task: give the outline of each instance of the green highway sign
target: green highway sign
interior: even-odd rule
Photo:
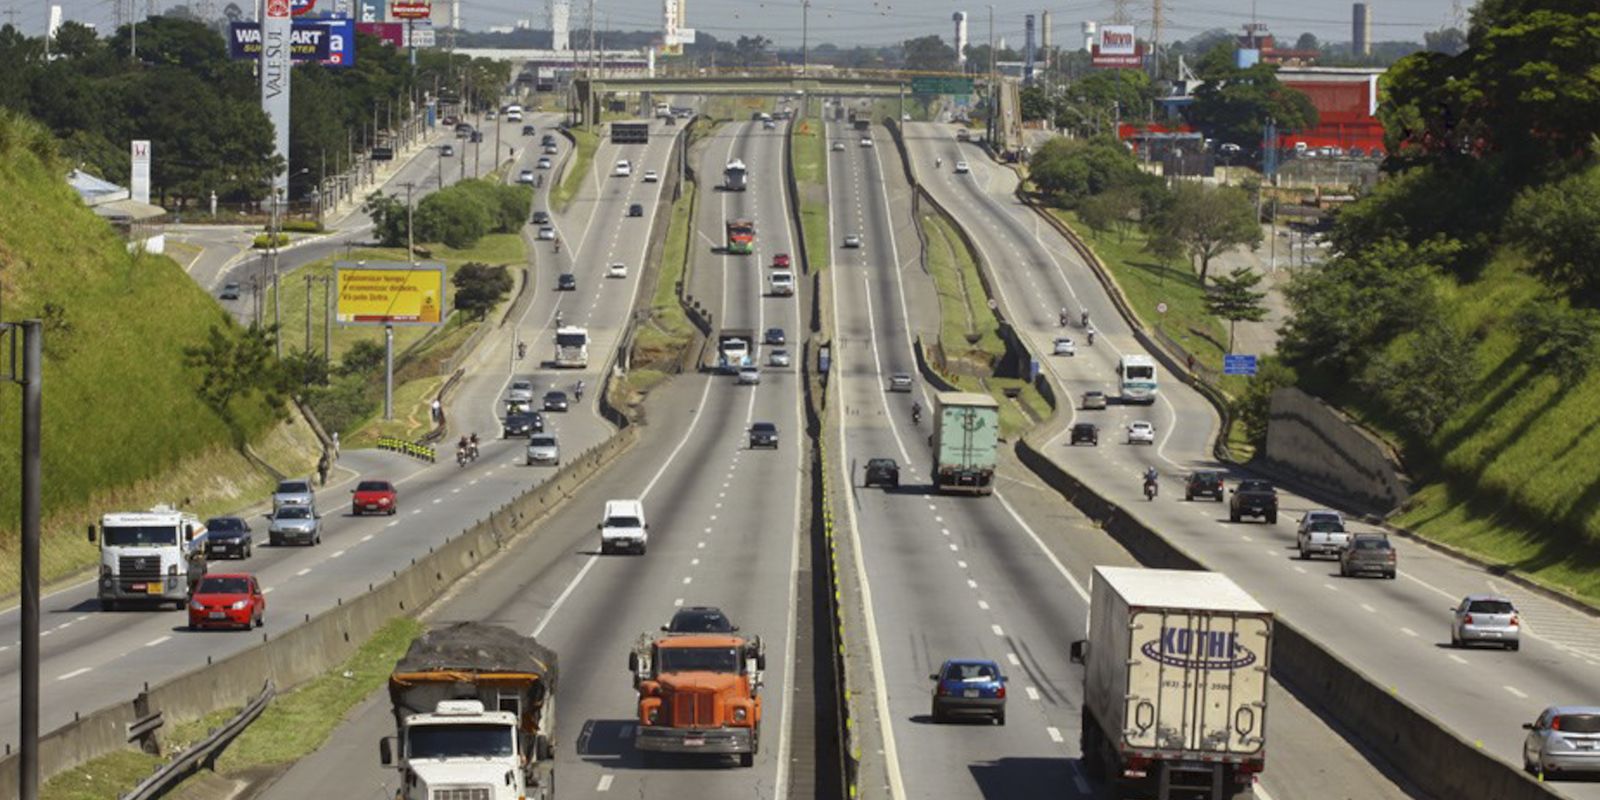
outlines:
[[[911,90],[913,94],[950,94],[969,95],[974,92],[974,82],[972,78],[960,77],[913,77],[911,83]]]

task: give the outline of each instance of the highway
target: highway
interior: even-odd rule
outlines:
[[[558,652],[561,665],[556,728],[557,782],[563,796],[610,792],[628,796],[787,797],[791,776],[810,762],[810,748],[794,748],[789,733],[795,713],[810,713],[809,701],[792,708],[788,698],[798,690],[793,664],[804,493],[802,465],[800,383],[794,368],[765,369],[762,384],[742,387],[725,375],[685,374],[651,395],[642,438],[636,448],[537,526],[529,539],[480,571],[427,614],[433,623],[470,619],[498,623],[532,635]],[[647,769],[633,747],[635,697],[626,667],[628,652],[641,634],[656,631],[678,606],[703,604],[723,607],[746,634],[761,634],[767,652],[761,745],[754,767],[743,770],[734,759],[671,759]],[[715,315],[739,324],[799,330],[799,302],[762,296],[762,266],[773,253],[793,248],[781,179],[782,131],[754,131],[739,123],[722,127],[693,155],[700,176],[720,176],[723,163],[737,155],[752,167],[750,192],[703,194],[698,224],[733,216],[757,221],[757,255],[724,257],[702,241],[693,248],[695,273],[713,277]],[[323,795],[378,798],[395,776],[378,765],[375,740],[393,732],[385,694],[380,692],[362,704],[324,749],[293,766],[265,795],[279,799]],[[599,556],[596,527],[605,499],[641,498],[650,524],[649,549],[644,556]],[[744,432],[751,421],[776,421],[782,438],[778,450],[748,451]]]
[[[1339,577],[1336,563],[1296,559],[1295,526],[1303,512],[1320,505],[1280,488],[1281,515],[1275,527],[1256,522],[1230,523],[1224,505],[1182,499],[1183,476],[1195,468],[1218,468],[1209,448],[1219,422],[1214,410],[1196,391],[1165,375],[1155,407],[1112,405],[1104,411],[1072,411],[1071,419],[1098,422],[1102,437],[1100,447],[1068,449],[1064,424],[1046,452],[1073,474],[1215,569],[1227,573],[1277,614],[1463,736],[1516,765],[1521,762],[1522,722],[1532,721],[1547,704],[1596,702],[1596,667],[1600,667],[1600,623],[1470,565],[1398,537],[1399,579],[1391,581]],[[1064,333],[1079,341],[1076,357],[1038,355],[1068,399],[1097,388],[1116,398],[1115,364],[1119,354],[1142,351],[1100,284],[1059,235],[1015,198],[1016,173],[987,159],[976,146],[957,143],[951,126],[909,123],[907,145],[918,179],[965,224],[998,276],[1002,306],[1037,354],[1050,354],[1053,337]],[[1471,592],[1501,592],[1514,598],[1522,612],[1524,638],[1521,652],[1450,649],[1447,609]],[[1086,346],[1080,327],[1060,331],[1057,311],[1087,309],[1098,334],[1095,346]],[[1140,418],[1155,423],[1158,443],[1152,447],[1125,445],[1124,426]],[[1140,474],[1153,465],[1163,476],[1160,497],[1152,503],[1142,499]],[[1562,783],[1555,790],[1570,797],[1600,798],[1600,784]],[[963,158],[971,165],[971,175],[955,175],[952,165]],[[1280,774],[1269,758],[1268,785]]]
[[[485,433],[481,459],[459,469],[448,455],[432,466],[382,451],[346,451],[339,461],[340,473],[392,479],[399,490],[399,514],[393,518],[348,516],[347,484],[323,488],[318,497],[323,516],[323,543],[316,547],[267,548],[264,506],[249,509],[257,547],[251,560],[212,562],[212,571],[248,571],[257,575],[269,594],[264,635],[273,636],[386,578],[458,531],[552,473],[551,468],[524,466],[524,440],[497,441],[499,401],[509,377],[512,332],[530,341],[530,358],[548,346],[545,331],[557,301],[589,304],[588,320],[600,334],[591,352],[592,371],[604,363],[626,318],[639,278],[636,270],[625,280],[601,281],[602,259],[641,260],[660,185],[621,180],[584,189],[561,224],[588,229],[575,268],[593,277],[558,299],[548,267],[534,277],[534,300],[523,315],[485,337],[476,358],[467,360],[465,377],[450,406],[461,431],[477,430]],[[51,593],[42,601],[41,728],[47,732],[72,719],[75,712],[87,712],[133,697],[143,682],[155,684],[241,650],[258,640],[251,633],[187,632],[183,613],[143,611],[99,612],[92,581]],[[9,736],[15,736],[19,616],[14,608],[0,615],[0,724]],[[600,442],[611,430],[595,413],[593,395],[567,413],[550,415],[566,450],[573,454]],[[622,216],[628,199],[646,204],[646,217],[635,220],[640,236],[617,241],[606,225],[587,225],[586,216]],[[658,136],[638,156],[652,167],[664,170],[672,136]]]

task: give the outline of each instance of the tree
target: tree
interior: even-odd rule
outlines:
[[[1294,370],[1275,357],[1267,356],[1259,359],[1257,373],[1250,378],[1242,395],[1232,402],[1235,417],[1241,421],[1248,441],[1259,450],[1265,447],[1269,420],[1270,396],[1276,389],[1297,385],[1297,377]]]
[[[1176,184],[1166,207],[1159,212],[1155,225],[1159,232],[1181,242],[1193,262],[1198,262],[1200,283],[1204,286],[1208,277],[1210,263],[1214,258],[1244,244],[1254,248],[1262,239],[1260,224],[1250,199],[1243,191],[1232,187],[1215,187],[1184,181]]]
[[[474,245],[491,230],[491,216],[489,208],[477,197],[468,192],[443,190],[429,194],[420,201],[413,213],[416,241],[440,242],[454,249],[465,249]]]
[[[1189,120],[1216,141],[1237,144],[1249,152],[1258,152],[1266,125],[1271,120],[1281,132],[1304,130],[1315,126],[1318,121],[1317,111],[1306,95],[1278,82],[1275,65],[1262,63],[1242,69],[1229,65],[1213,67],[1203,74],[1205,82],[1194,91],[1195,100],[1188,113]]]
[[[473,262],[461,266],[452,278],[454,289],[454,306],[474,319],[483,319],[513,287],[513,280],[505,267]]]
[[[1390,347],[1374,356],[1358,378],[1358,384],[1363,390],[1375,394],[1396,417],[1406,432],[1424,439],[1431,437],[1449,416],[1469,389],[1475,373],[1475,351],[1470,340],[1439,315],[1421,318],[1416,328]]]
[[[1467,39],[1466,34],[1454,26],[1436,31],[1424,32],[1424,49],[1429,52],[1440,53],[1447,56],[1454,56],[1459,54],[1467,48]]]
[[[1295,45],[1295,50],[1310,51],[1314,51],[1319,50],[1321,46],[1318,38],[1312,33],[1308,32],[1304,32],[1298,38]]]
[[[231,404],[234,399],[259,391],[275,408],[282,403],[282,397],[279,391],[284,384],[279,363],[273,353],[277,333],[275,326],[262,327],[252,324],[248,329],[237,331],[213,325],[204,344],[186,348],[184,354],[186,365],[198,372],[197,395],[230,426],[234,425]]]
[[[1024,121],[1045,120],[1053,120],[1055,116],[1053,104],[1051,100],[1046,94],[1043,87],[1036,85],[1024,88],[1019,92],[1021,117]]]
[[[1531,363],[1542,370],[1554,373],[1565,387],[1575,387],[1591,370],[1600,358],[1600,314],[1591,309],[1576,309],[1565,305],[1560,297],[1544,297],[1527,302],[1519,311],[1514,322],[1522,345],[1532,351]]]
[[[1255,287],[1262,281],[1262,275],[1246,267],[1237,267],[1225,276],[1218,276],[1205,298],[1207,312],[1229,322],[1229,334],[1228,353],[1234,352],[1236,322],[1241,321],[1257,322],[1265,318],[1267,311],[1263,301],[1267,293],[1255,291]]]
[[[375,374],[383,365],[386,358],[385,347],[375,341],[363,339],[356,342],[346,351],[340,362],[339,372],[343,376],[358,376]]]
[[[950,71],[956,68],[956,52],[940,36],[931,35],[903,41],[902,48],[904,69],[914,71]]]
[[[386,247],[396,247],[405,246],[407,239],[407,210],[405,204],[395,196],[374,192],[368,196],[361,207],[362,212],[368,215],[373,221],[374,225],[373,229],[379,243]]]
[[[99,50],[103,44],[98,40],[95,29],[76,21],[68,20],[59,26],[53,38],[52,53],[61,58],[75,59],[87,57]]]
[[[1074,207],[1084,198],[1120,186],[1136,187],[1147,181],[1131,153],[1116,139],[1109,137],[1086,140],[1058,137],[1047,140],[1029,159],[1030,178],[1041,192],[1063,207]]]
[[[1592,306],[1600,305],[1600,167],[1591,167],[1551,184],[1531,187],[1520,194],[1512,206],[1504,230],[1508,242],[1529,256],[1529,270],[1554,289],[1564,292],[1576,302]]]
[[[1078,216],[1088,225],[1098,231],[1116,230],[1119,241],[1125,241],[1130,228],[1135,222],[1140,209],[1140,198],[1137,190],[1130,186],[1113,186],[1102,192],[1083,199],[1078,206]]]
[[[771,60],[771,56],[767,52],[774,42],[763,36],[745,36],[741,35],[734,45],[734,53],[738,66],[759,66],[768,64]]]

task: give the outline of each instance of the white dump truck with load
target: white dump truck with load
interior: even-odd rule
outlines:
[[[396,800],[436,800],[463,798],[474,800],[554,800],[554,699],[557,669],[555,652],[503,626],[467,622],[432,630],[415,640],[391,673],[389,688],[397,735],[380,740],[380,760],[400,772]]]
[[[1244,795],[1264,767],[1267,695],[1273,625],[1272,614],[1221,573],[1096,566],[1091,580],[1088,639],[1071,645],[1071,660],[1086,665],[1081,746],[1083,770],[1090,778],[1108,781],[1111,797],[1188,798],[1199,796],[1217,800]]]
[[[184,609],[192,589],[206,573],[205,527],[197,517],[165,505],[159,505],[145,512],[118,512],[103,515],[99,526],[100,567],[97,593],[101,610],[110,611],[127,604],[173,604],[176,609]],[[97,538],[95,526],[88,527],[88,540],[94,543]]]

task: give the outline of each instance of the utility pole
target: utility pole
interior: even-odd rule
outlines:
[[[281,313],[282,297],[279,280],[278,247],[278,213],[279,191],[276,187],[271,192],[271,211],[268,238],[268,248],[274,295],[274,337],[275,355],[280,361],[282,357]]]
[[[809,9],[811,4],[811,0],[802,0],[802,56],[801,75],[806,76],[809,64],[808,61],[809,50],[808,49],[808,23]]]
[[[407,239],[408,259],[414,268],[415,265],[415,259],[413,233],[413,219],[412,190],[414,185],[411,181],[404,184],[406,191],[407,229]]]
[[[1161,62],[1160,58],[1161,46],[1164,24],[1163,0],[1152,0],[1151,77],[1157,80],[1161,78]]]
[[[15,345],[9,348],[10,363],[0,364],[0,378],[20,384],[24,390],[21,423],[21,543],[19,760],[18,800],[39,800],[40,571],[42,360],[42,323],[36,319],[14,324],[0,323],[0,341],[7,334],[22,337],[21,379],[18,378]]]
[[[332,290],[334,278],[330,275],[322,278],[324,293],[324,359],[326,367],[331,371],[331,335],[334,319],[334,306],[332,300]]]
[[[994,31],[994,8],[991,3],[988,7],[989,47],[989,74],[990,94],[988,130],[986,136],[986,140],[990,149],[994,151],[995,127],[998,117],[998,108],[1000,100],[999,86],[996,77],[996,43]]]
[[[305,338],[304,349],[308,356],[311,352],[312,324],[313,317],[312,312],[312,286],[313,276],[307,274],[305,277]]]

